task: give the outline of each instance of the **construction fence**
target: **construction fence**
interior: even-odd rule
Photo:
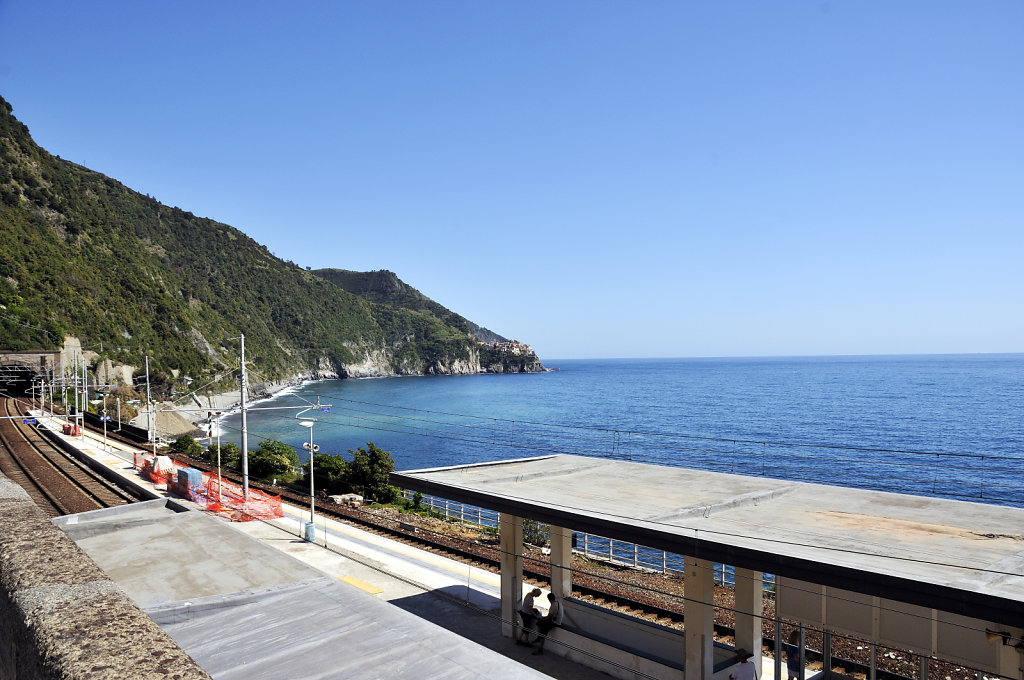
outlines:
[[[134,466],[142,477],[148,479],[159,487],[163,485],[169,492],[197,503],[208,511],[226,515],[234,521],[249,521],[284,517],[280,495],[274,496],[250,487],[247,498],[241,485],[222,478],[215,472],[204,472],[184,465],[170,457],[136,452],[134,456]]]

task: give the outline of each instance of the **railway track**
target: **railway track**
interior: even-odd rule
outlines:
[[[0,422],[0,471],[23,487],[44,513],[51,517],[82,512],[134,502],[137,497],[98,476],[84,464],[69,457],[46,440],[34,426],[21,422],[28,405],[11,397],[4,397]]]
[[[372,532],[452,558],[477,567],[500,573],[500,554],[497,546],[436,533],[422,527],[412,530],[396,520],[389,520],[363,510],[338,505],[323,497],[317,497],[316,501],[317,513],[359,525]],[[668,625],[682,623],[684,619],[682,607],[674,602],[668,602],[653,591],[642,601],[633,596],[635,586],[622,587],[601,577],[591,578],[586,572],[574,571],[573,596],[585,598],[599,606],[609,607],[636,616],[653,616],[657,624]],[[309,506],[309,495],[251,480],[249,485],[304,508]],[[524,565],[523,576],[539,585],[551,579],[543,560],[526,559],[527,564],[536,560],[537,569]],[[204,461],[179,454],[172,454],[181,462],[204,471],[215,471],[216,467]],[[869,668],[864,664],[834,657],[835,661],[852,671],[868,674]],[[108,430],[108,438],[139,448],[145,448],[135,439]],[[879,668],[875,670],[878,680],[910,680],[910,678]],[[714,623],[715,635],[726,637],[735,635],[732,626]],[[223,470],[223,477],[241,485],[242,475],[231,470]],[[762,642],[769,647],[774,646],[774,637],[765,629]],[[821,653],[807,648],[808,660],[821,660]]]
[[[387,520],[366,511],[338,505],[325,498],[318,497],[316,503],[317,513],[359,525],[374,532],[497,573],[500,568],[500,555],[497,547],[435,533],[421,528],[414,531],[403,527],[400,522]],[[639,601],[628,594],[587,582],[576,572],[573,585],[574,594],[590,598],[596,603],[656,616],[661,623],[682,622],[683,610]],[[273,495],[281,495],[282,499],[302,507],[309,507],[309,495],[262,483],[250,481],[250,486]],[[537,570],[524,565],[524,577],[540,582],[548,582],[550,575],[541,565]],[[206,471],[215,471],[215,467],[203,461],[186,456],[174,455],[191,466]],[[241,474],[226,470],[221,472],[225,479],[242,484]],[[719,635],[732,634],[732,628],[715,625]]]

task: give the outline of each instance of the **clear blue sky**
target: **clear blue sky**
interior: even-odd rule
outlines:
[[[392,270],[422,292],[484,326],[535,345],[542,358],[988,352],[1024,352],[1024,3],[1018,2],[344,2],[63,2],[0,0],[0,91],[40,144],[53,153],[103,172],[156,199],[239,227],[279,256],[305,266]]]

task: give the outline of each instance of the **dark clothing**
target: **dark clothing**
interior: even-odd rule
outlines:
[[[548,634],[553,628],[557,627],[557,625],[554,621],[550,619],[545,617],[540,619],[537,624],[537,628],[538,632],[544,635]]]
[[[519,613],[522,619],[524,629],[528,630],[532,630],[535,626],[538,619],[538,615],[521,611]]]
[[[801,669],[800,660],[800,653],[798,649],[786,650],[786,662],[788,674],[791,677],[795,677],[799,678]]]

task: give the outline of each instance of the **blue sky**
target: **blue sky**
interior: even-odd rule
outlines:
[[[715,3],[505,2],[158,3],[0,0],[0,91],[40,144],[53,153],[103,172],[159,200],[236,226],[280,256],[305,266],[392,270],[427,295],[496,332],[534,344],[542,358],[992,352],[1024,352],[1024,2]]]

